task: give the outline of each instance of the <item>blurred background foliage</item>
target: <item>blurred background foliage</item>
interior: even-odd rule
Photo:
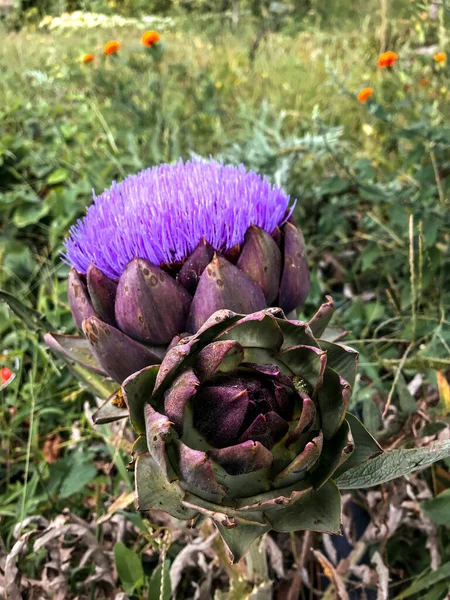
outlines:
[[[449,62],[438,63],[432,57],[449,49],[450,10],[445,2],[398,0],[336,0],[235,1],[177,0],[120,0],[103,1],[25,0],[1,4],[0,61],[2,68],[0,94],[0,286],[48,316],[54,327],[73,333],[65,289],[66,266],[60,260],[63,238],[91,201],[92,194],[145,167],[197,155],[210,155],[263,173],[297,199],[295,214],[305,234],[312,271],[312,289],[302,316],[310,316],[325,294],[332,294],[338,306],[335,323],[349,331],[348,339],[361,353],[361,370],[352,408],[387,448],[449,436],[450,392],[448,377],[450,366],[450,87]],[[36,514],[50,520],[67,508],[80,519],[100,518],[114,498],[133,489],[126,465],[130,442],[123,431],[90,426],[90,413],[96,402],[53,358],[27,326],[0,304],[1,364],[17,376],[0,394],[0,531],[7,551],[15,544],[14,524]],[[381,549],[391,577],[392,596],[444,598],[449,591],[450,560],[448,527],[450,476],[445,462],[410,483],[403,497],[393,483],[382,490],[384,500],[412,501],[428,530],[418,531],[403,522],[369,548]],[[161,577],[157,554],[170,565],[181,545],[175,541],[166,552],[160,528],[149,529],[128,504],[126,518],[140,533],[131,546],[142,558],[138,566],[119,545],[115,552],[121,582],[127,592],[142,597]],[[21,559],[21,570],[33,580],[48,556],[43,547],[41,552]],[[79,593],[94,566],[88,563],[69,574],[70,593]],[[139,40],[145,29],[159,29],[161,44],[145,50]],[[378,54],[393,49],[400,57],[392,69],[377,69]],[[116,55],[104,57],[103,45],[114,38],[123,46]],[[374,95],[364,104],[357,101],[357,92],[371,86]],[[125,583],[127,567],[134,569],[140,586]],[[98,524],[97,535],[107,546],[109,533]],[[411,559],[405,560],[404,544],[416,544]],[[294,568],[296,555],[285,554],[286,568]],[[82,63],[85,53],[94,53],[93,63]],[[179,597],[192,597],[187,583]]]

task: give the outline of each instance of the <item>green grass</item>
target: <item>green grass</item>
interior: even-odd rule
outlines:
[[[58,257],[67,230],[90,202],[92,187],[98,194],[113,181],[150,165],[196,154],[219,156],[266,174],[298,199],[296,214],[307,241],[312,272],[312,290],[303,314],[308,317],[327,292],[337,301],[336,323],[350,331],[349,340],[361,353],[361,375],[352,406],[385,445],[411,444],[413,436],[448,427],[450,409],[437,385],[437,372],[445,374],[450,366],[449,271],[450,253],[449,66],[438,67],[431,57],[415,53],[425,43],[446,49],[442,27],[421,18],[422,9],[405,1],[390,5],[390,47],[401,55],[391,74],[375,67],[380,48],[380,18],[378,1],[365,5],[341,0],[330,12],[322,2],[312,14],[289,20],[262,40],[253,62],[248,59],[260,25],[244,16],[235,31],[216,18],[179,17],[173,30],[162,32],[163,44],[157,53],[145,53],[139,42],[141,32],[131,28],[60,33],[27,30],[0,34],[0,64],[5,65],[0,90],[0,212],[2,216],[0,247],[0,285],[47,315],[55,328],[73,331],[65,293],[66,268]],[[8,351],[7,365],[17,356],[19,364],[16,380],[0,394],[0,531],[8,550],[14,545],[13,526],[27,516],[39,514],[51,519],[68,507],[79,517],[89,520],[94,510],[99,517],[121,492],[130,490],[131,478],[125,469],[131,440],[118,429],[92,428],[87,415],[97,403],[50,354],[34,333],[0,305],[0,353]],[[406,526],[387,541],[386,558],[397,594],[405,581],[429,567],[425,535],[418,540],[416,553],[408,565],[403,561],[402,539],[413,540],[416,533]],[[443,464],[419,480],[435,494],[449,487],[448,468]],[[29,552],[20,564],[27,577],[35,578],[44,559]],[[103,59],[102,47],[108,39],[119,39],[123,47],[118,57]],[[57,434],[63,439],[58,459],[49,463],[47,443]],[[374,88],[374,101],[363,106],[355,100],[358,89],[368,85]],[[448,530],[441,526],[437,539],[444,560],[448,560]],[[135,543],[158,546],[159,532],[149,531]],[[420,372],[422,385],[413,399],[405,387]],[[381,412],[388,398],[394,408],[396,419],[382,421]],[[86,66],[77,60],[86,52],[95,52],[95,62]],[[82,577],[73,569],[70,584],[75,591]],[[179,548],[175,543],[168,555],[172,560]],[[98,526],[99,540],[108,534]],[[81,574],[92,573],[92,563]],[[394,486],[384,490],[391,497]]]

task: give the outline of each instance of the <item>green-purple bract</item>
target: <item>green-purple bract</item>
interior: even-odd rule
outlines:
[[[189,256],[203,238],[210,243],[214,250],[222,252],[242,243],[249,225],[255,225],[271,233],[286,220],[289,213],[289,196],[266,179],[251,171],[246,171],[244,166],[223,165],[213,159],[207,160],[198,159],[150,168],[128,177],[120,183],[113,183],[110,189],[94,197],[94,202],[87,210],[87,215],[71,228],[65,247],[64,260],[81,273],[86,273],[92,263],[104,273],[117,281],[127,265],[135,257],[146,259],[155,265],[178,263]]]

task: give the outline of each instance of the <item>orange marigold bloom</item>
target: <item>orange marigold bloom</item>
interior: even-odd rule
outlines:
[[[430,79],[428,78],[424,78],[420,81],[420,85],[422,86],[426,86],[429,85],[430,81]]]
[[[121,44],[117,41],[113,40],[107,42],[104,47],[104,54],[108,56],[114,54],[121,49]]]
[[[441,64],[445,63],[446,59],[447,56],[445,52],[439,52],[433,57],[436,62],[440,64]]]
[[[369,87],[365,87],[360,90],[357,95],[357,98],[359,102],[364,103],[373,95],[373,89]]]
[[[378,66],[382,68],[386,67],[390,67],[398,60],[398,56],[395,52],[391,51],[388,51],[381,54],[378,60]]]
[[[88,53],[83,56],[82,61],[84,63],[89,63],[93,61],[94,61],[95,56],[91,53]]]
[[[143,46],[147,47],[151,47],[156,43],[160,41],[160,36],[158,32],[152,30],[146,32],[142,35],[141,42]]]

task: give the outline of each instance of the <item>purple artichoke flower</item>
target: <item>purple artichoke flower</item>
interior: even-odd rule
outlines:
[[[99,370],[120,383],[132,373],[148,365],[160,363],[169,344],[181,334],[196,332],[216,310],[227,309],[246,314],[272,306],[279,306],[288,314],[303,303],[309,291],[309,275],[303,235],[293,222],[288,196],[265,179],[243,167],[224,166],[213,160],[196,160],[151,168],[124,180],[94,199],[85,216],[74,225],[65,244],[64,260],[72,266],[68,281],[69,304],[77,327],[84,333]],[[81,342],[49,335],[47,341],[55,349],[74,358],[73,345],[78,343],[85,359],[88,350]]]

